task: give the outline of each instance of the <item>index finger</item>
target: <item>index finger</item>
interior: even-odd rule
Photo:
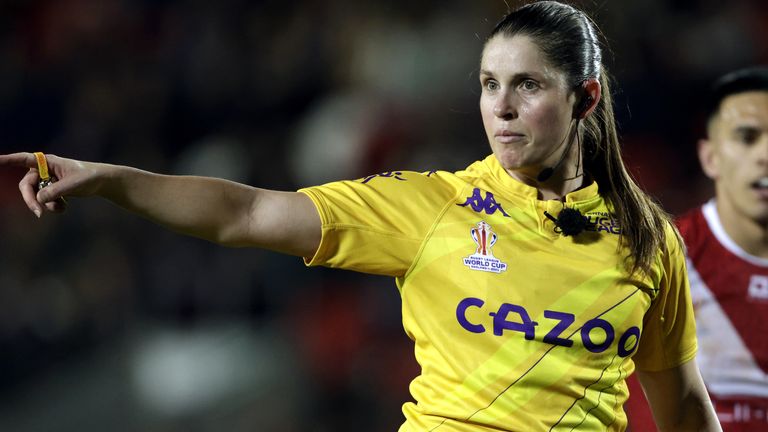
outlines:
[[[17,153],[2,155],[0,155],[0,166],[14,166],[30,168],[37,168],[38,166],[37,161],[33,153],[21,152],[23,153]]]

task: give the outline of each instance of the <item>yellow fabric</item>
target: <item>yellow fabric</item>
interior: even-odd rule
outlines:
[[[596,225],[575,238],[560,235],[543,211],[557,215],[564,205],[559,201],[537,201],[537,190],[511,178],[492,155],[460,172],[390,172],[354,181],[344,181],[300,190],[314,201],[322,220],[322,242],[316,254],[306,263],[394,276],[401,294],[404,329],[414,342],[421,373],[409,386],[414,401],[402,406],[406,420],[400,431],[471,431],[624,430],[627,422],[622,407],[628,395],[624,380],[636,368],[659,370],[677,366],[693,358],[696,350],[695,329],[682,252],[670,226],[667,252],[660,251],[653,274],[630,280],[618,248],[619,232],[595,183],[567,195],[565,204],[578,209]]]
[[[34,155],[36,158],[38,167],[38,171],[40,179],[44,181],[50,179],[46,157],[45,157],[44,153],[39,152],[35,152]]]

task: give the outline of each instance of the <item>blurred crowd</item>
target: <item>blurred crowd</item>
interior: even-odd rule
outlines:
[[[41,151],[74,158],[130,165],[162,173],[210,175],[283,191],[395,169],[457,170],[490,153],[479,116],[477,67],[484,37],[508,7],[504,1],[381,2],[341,0],[7,0],[0,3],[0,152]],[[419,371],[400,321],[399,295],[392,280],[323,269],[305,270],[301,259],[256,250],[228,249],[170,233],[102,201],[71,198],[66,214],[36,219],[23,203],[16,188],[24,170],[5,169],[0,171],[0,422],[1,431],[394,431],[402,420],[400,405],[409,398],[408,383]],[[700,0],[592,1],[574,2],[592,14],[612,47],[604,57],[617,82],[614,88],[622,141],[633,174],[674,214],[702,202],[711,194],[694,155],[696,139],[704,133],[702,106],[709,81],[736,67],[768,62],[768,8],[762,0]]]

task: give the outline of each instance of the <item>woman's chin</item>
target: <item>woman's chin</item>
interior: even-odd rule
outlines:
[[[501,152],[503,153],[495,153],[497,159],[502,167],[511,175],[519,179],[535,179],[542,168],[540,166],[526,163],[526,161],[519,157],[517,153],[513,154]]]
[[[511,151],[507,151],[494,149],[494,154],[501,165],[505,170],[517,170],[521,169],[524,165],[522,161],[521,155],[517,152]]]

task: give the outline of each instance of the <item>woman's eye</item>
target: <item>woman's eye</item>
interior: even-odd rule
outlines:
[[[526,80],[521,83],[521,87],[525,90],[532,91],[530,90],[535,90],[539,88],[538,83],[532,80]]]
[[[485,86],[487,90],[494,91],[499,89],[499,85],[496,81],[490,80],[486,82]]]

